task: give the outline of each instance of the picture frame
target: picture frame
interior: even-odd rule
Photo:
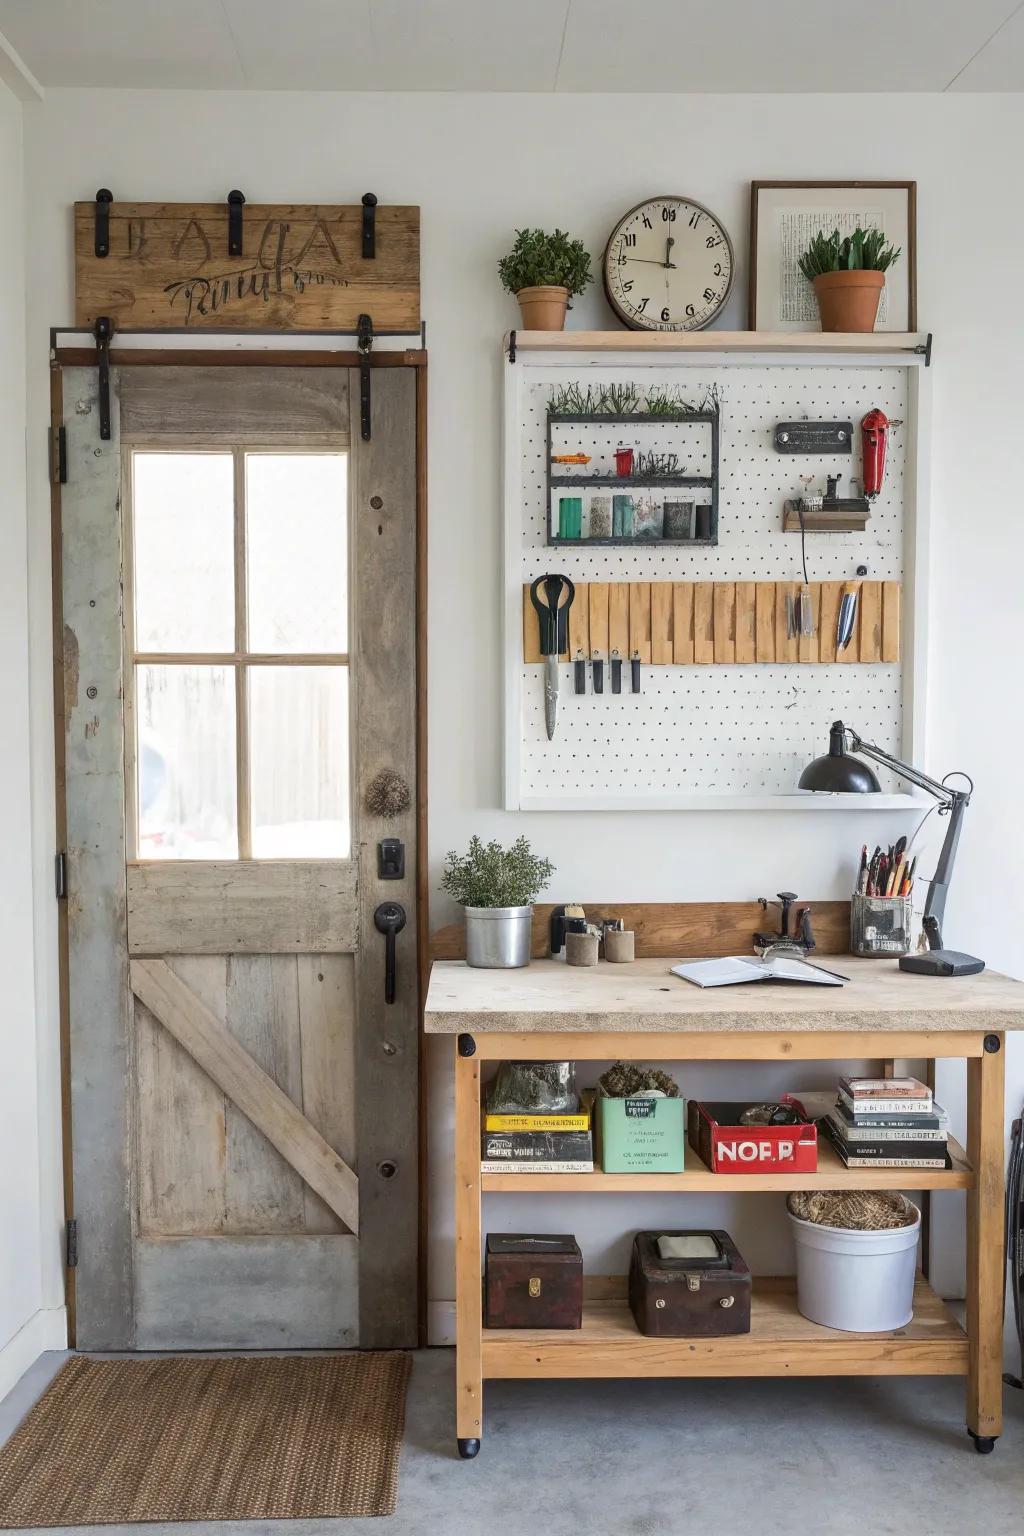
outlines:
[[[777,332],[814,331],[821,329],[813,291],[798,269],[798,257],[816,232],[839,228],[845,236],[858,224],[882,228],[889,242],[900,249],[900,258],[888,270],[876,331],[914,332],[917,328],[916,239],[916,181],[761,180],[751,182],[748,311],[748,329]]]

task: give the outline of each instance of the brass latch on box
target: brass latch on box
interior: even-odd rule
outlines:
[[[686,1276],[687,1282],[688,1290],[692,1292],[699,1292],[701,1283],[699,1276],[693,1275]]]
[[[528,1284],[528,1293],[531,1298],[536,1298],[541,1295],[542,1283],[540,1277],[530,1277]]]

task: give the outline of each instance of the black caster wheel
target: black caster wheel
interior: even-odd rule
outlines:
[[[967,1431],[973,1441],[976,1452],[981,1455],[986,1455],[991,1453],[994,1449],[997,1437],[979,1435],[971,1431]]]
[[[459,1456],[463,1459],[471,1459],[476,1457],[480,1449],[480,1442],[479,1438],[458,1438],[457,1443]]]

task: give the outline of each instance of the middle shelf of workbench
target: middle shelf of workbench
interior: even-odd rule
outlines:
[[[547,1174],[541,1173],[481,1173],[482,1193],[542,1194],[547,1193],[707,1193],[711,1192],[780,1193],[804,1190],[879,1189],[909,1190],[970,1189],[976,1181],[964,1150],[952,1137],[947,1141],[952,1167],[947,1169],[846,1168],[832,1146],[821,1137],[818,1144],[817,1172],[719,1173],[712,1172],[690,1146],[686,1148],[686,1167],[682,1173],[607,1173],[597,1170],[592,1173]]]

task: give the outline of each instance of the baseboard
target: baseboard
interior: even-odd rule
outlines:
[[[46,1351],[67,1349],[67,1315],[65,1306],[39,1310],[27,1321],[0,1351],[0,1400],[8,1394],[38,1357]]]
[[[456,1341],[456,1310],[454,1300],[430,1300],[427,1309],[427,1346],[453,1346]]]

